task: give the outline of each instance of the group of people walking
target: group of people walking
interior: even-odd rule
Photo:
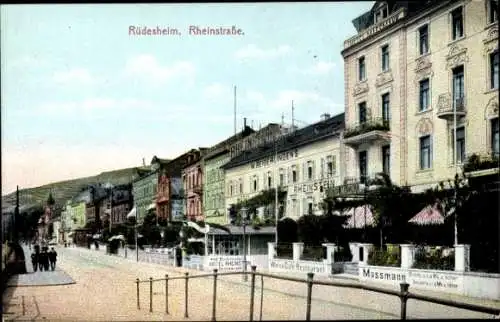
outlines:
[[[57,258],[57,253],[53,247],[49,250],[47,246],[42,247],[40,251],[40,245],[35,245],[34,248],[35,252],[31,254],[31,258],[33,266],[33,270],[36,272],[38,269],[41,271],[55,270]]]

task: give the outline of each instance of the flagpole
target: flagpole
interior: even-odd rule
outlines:
[[[274,160],[274,170],[275,176],[274,174],[275,180],[275,231],[275,247],[279,246],[278,245],[278,222],[279,218],[278,195],[278,169],[277,165],[278,161],[277,154],[277,147],[276,138],[274,141],[274,155],[275,153]]]

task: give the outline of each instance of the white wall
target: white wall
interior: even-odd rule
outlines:
[[[500,274],[491,274],[468,272],[442,271],[436,270],[412,269],[404,269],[393,267],[370,266],[359,264],[359,281],[382,283],[399,288],[400,283],[406,283],[410,284],[410,293],[412,288],[426,289],[432,291],[443,292],[484,299],[495,300],[500,300]]]

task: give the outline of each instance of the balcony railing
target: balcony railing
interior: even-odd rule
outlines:
[[[465,96],[462,96],[453,98],[449,93],[445,93],[440,95],[438,99],[438,108],[437,117],[445,119],[449,119],[453,118],[454,114],[454,109],[456,109],[457,117],[462,117],[466,115],[466,101]]]
[[[466,161],[464,165],[464,172],[471,172],[490,169],[499,168],[500,156],[498,153],[492,153],[484,154],[474,153],[467,156]]]
[[[374,131],[390,131],[390,120],[382,118],[371,118],[364,122],[360,123],[351,126],[347,126],[344,134],[344,138],[348,138]]]

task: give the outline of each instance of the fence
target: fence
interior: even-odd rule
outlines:
[[[141,309],[140,302],[140,289],[139,285],[142,283],[149,283],[149,311],[153,313],[153,283],[165,281],[165,313],[169,315],[169,281],[178,280],[184,280],[184,317],[189,318],[189,281],[198,278],[213,277],[212,309],[211,316],[211,321],[216,321],[217,299],[217,285],[218,277],[230,275],[251,275],[250,286],[249,313],[249,321],[253,321],[255,313],[255,299],[256,279],[257,275],[261,277],[260,307],[259,320],[262,320],[262,313],[264,282],[264,277],[274,279],[303,283],[307,284],[307,294],[305,306],[305,320],[310,322],[311,318],[312,296],[313,285],[318,285],[359,289],[398,297],[401,303],[400,310],[400,319],[405,320],[407,317],[407,300],[411,299],[478,312],[494,315],[500,319],[500,309],[459,302],[435,297],[419,295],[409,292],[409,284],[405,283],[400,283],[400,291],[391,290],[370,286],[348,283],[340,283],[334,282],[313,280],[315,273],[307,273],[307,279],[303,279],[266,273],[256,272],[256,266],[252,266],[251,272],[228,272],[220,273],[215,268],[212,274],[206,274],[190,275],[186,272],[184,276],[170,277],[167,275],[161,279],[154,279],[150,277],[148,280],[142,280],[136,279],[137,291],[137,310]]]

